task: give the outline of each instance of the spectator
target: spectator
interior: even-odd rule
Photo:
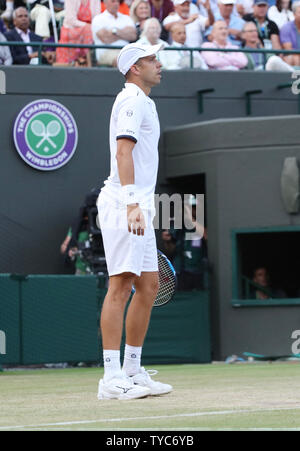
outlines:
[[[137,34],[137,39],[139,39],[144,27],[145,21],[151,17],[151,10],[150,3],[146,0],[134,0],[130,8],[130,16],[134,23],[135,23]]]
[[[163,67],[166,69],[175,69],[191,68],[191,56],[189,50],[182,50],[182,47],[185,47],[186,35],[185,24],[178,22],[172,26],[171,31],[172,47],[178,47],[178,51],[165,51],[164,54],[169,54],[168,58],[168,62]],[[193,51],[193,68],[200,69],[209,69],[199,52]]]
[[[279,37],[279,31],[278,27],[275,22],[271,21],[267,16],[268,8],[268,0],[254,0],[254,10],[253,14],[246,14],[243,18],[246,22],[253,21],[257,27],[258,32],[260,40],[265,49],[280,49],[281,47]]]
[[[248,63],[247,57],[243,53],[237,52],[215,52],[203,51],[202,54],[203,58],[210,69],[223,70],[238,70],[246,67]],[[228,39],[228,29],[227,24],[223,21],[217,21],[214,25],[212,31],[212,42],[207,42],[203,44],[202,48],[238,49],[238,46],[232,45]]]
[[[280,39],[284,50],[300,50],[300,1],[295,1],[292,6],[293,11],[295,19],[291,22],[289,22],[283,26],[280,32]],[[285,61],[292,66],[300,66],[300,55],[295,54],[293,55],[286,55],[284,58]]]
[[[91,25],[92,20],[96,15],[100,13],[100,5],[99,0],[65,0],[65,18],[61,30],[59,43],[63,44],[67,44],[71,43],[76,44],[93,44],[93,39]],[[56,61],[60,64],[71,64],[81,57],[87,58],[90,53],[88,49],[64,48],[57,48],[57,56]]]
[[[132,19],[128,16],[118,12],[120,3],[119,0],[105,0],[107,10],[101,14],[97,16],[93,19],[92,26],[93,35],[95,44],[100,45],[104,45],[124,46],[130,42],[135,42],[137,34],[135,25]],[[120,50],[114,49],[97,49],[96,54],[97,61],[99,65],[115,66]]]
[[[155,45],[161,43],[165,46],[169,44],[164,41],[160,39],[161,29],[162,27],[159,21],[155,18],[150,18],[145,21],[144,28],[144,30],[142,34],[140,39],[136,42],[138,42],[143,45]],[[159,52],[159,60],[161,56],[162,52]]]
[[[49,8],[49,4],[48,0],[27,0],[27,4],[30,5],[30,16],[31,20],[35,22],[35,33],[45,38],[50,38],[50,33],[49,23],[51,20],[51,13]],[[56,20],[59,21],[64,13],[63,9],[63,5],[61,2],[61,8],[60,12],[57,12],[55,16]]]
[[[29,30],[30,21],[29,16],[27,9],[23,7],[20,7],[13,11],[13,18],[14,28],[5,33],[5,36],[8,41],[15,41],[24,42],[28,43],[28,46],[11,46],[10,48],[13,61],[13,64],[21,65],[36,64],[38,63],[38,52],[34,50],[32,46],[30,46],[30,42],[41,42],[42,38]],[[43,58],[42,62],[45,64],[48,64],[47,56],[48,58],[47,52],[42,52]]]
[[[242,38],[244,42],[244,49],[256,49],[263,48],[260,40],[258,34],[256,25],[252,22],[246,22],[244,26],[242,34]],[[273,71],[289,72],[293,72],[294,69],[280,58],[279,56],[273,55],[267,55],[266,57],[267,61],[265,67],[266,70]],[[248,53],[246,55],[248,59],[248,64],[247,69],[254,70],[264,70],[264,55],[260,53]]]
[[[197,6],[201,14],[207,17],[207,11],[204,5],[205,5],[205,0],[197,0],[196,3]],[[218,0],[210,0],[210,7],[214,15],[218,12]],[[192,5],[195,5],[195,3],[192,3]],[[191,12],[193,12],[192,10]]]
[[[172,0],[149,0],[151,8],[151,17],[154,17],[158,19],[161,24],[163,23],[164,19],[174,12],[174,4]]]
[[[176,252],[173,260],[175,269],[178,274],[178,281],[179,289],[183,290],[204,289],[205,287],[205,281],[204,272],[208,265],[207,242],[207,231],[201,224],[196,222],[196,204],[184,206],[185,227],[181,230],[175,231],[176,241]],[[187,230],[191,231],[194,228],[193,239],[188,239]]]
[[[4,34],[7,30],[5,25],[2,19],[0,19],[0,33]]]
[[[175,14],[171,14],[164,20],[163,25],[168,32],[169,32],[173,24],[177,22],[183,23],[186,27],[186,45],[189,47],[201,47],[203,40],[203,36],[204,32],[208,27],[214,23],[214,17],[212,12],[210,8],[210,4],[209,0],[206,0],[205,7],[208,13],[208,17],[203,16],[199,13],[193,14],[190,13],[190,0],[174,0],[175,10]]]
[[[268,272],[266,268],[262,266],[263,267],[258,267],[254,270],[253,275],[253,282],[257,285],[261,287],[261,291],[258,287],[252,287],[251,294],[251,299],[257,299],[264,300],[274,298],[286,298],[287,296],[284,291],[280,289],[276,289],[271,285],[270,281],[270,277]]]
[[[137,41],[141,44],[146,46],[151,45],[163,44],[164,48],[168,46],[168,43],[160,39],[161,31],[162,31],[162,27],[158,19],[154,18],[150,18],[145,21],[144,30],[141,36],[141,38]],[[162,65],[162,69],[167,69],[169,65],[169,60],[171,57],[171,52],[166,52],[162,50],[158,54],[158,58]]]
[[[1,18],[6,21],[9,22],[12,20],[13,16],[13,10],[18,8],[19,7],[26,7],[26,0],[6,0],[6,8],[4,12],[2,13]]]
[[[8,46],[0,46],[0,65],[7,65],[5,66],[12,65],[13,62],[10,50]],[[0,42],[5,42],[6,40],[5,36],[0,32]]]
[[[2,13],[1,18],[2,19],[7,21],[11,21],[12,19],[13,12],[14,8],[14,1],[12,0],[7,0],[6,3],[6,8],[4,12]]]
[[[279,30],[287,23],[294,20],[294,15],[292,11],[292,1],[290,0],[276,0],[276,5],[271,6],[268,11],[268,18],[277,24]]]
[[[254,0],[237,0],[236,7],[236,13],[241,17],[242,17],[247,14],[252,14],[253,12],[253,8]]]
[[[130,8],[127,3],[123,0],[120,0],[120,5],[118,10],[121,14],[125,14],[129,16],[130,14]],[[101,1],[101,13],[105,11],[106,9],[106,5],[104,1]]]
[[[241,34],[243,26],[245,22],[237,15],[233,13],[233,9],[236,2],[236,0],[219,0],[218,3],[219,7],[219,11],[215,15],[215,21],[224,21],[228,27],[229,39],[232,44],[240,46],[241,44]],[[210,28],[206,33],[208,40],[211,40],[210,34],[212,29]]]
[[[162,251],[169,259],[172,263],[174,258],[176,250],[176,238],[174,233],[173,233],[169,230],[163,230],[161,235],[162,243]]]

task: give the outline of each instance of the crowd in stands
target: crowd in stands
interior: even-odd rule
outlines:
[[[47,46],[42,48],[42,64],[65,66],[92,66],[115,67],[119,50],[114,47],[121,47],[130,42],[137,42],[148,44],[164,43],[164,49],[158,55],[164,69],[179,69],[191,67],[202,70],[239,70],[243,69],[281,71],[291,72],[300,67],[300,0],[208,0],[103,0],[52,0],[0,0],[0,42],[26,42],[27,46],[7,45],[0,45],[0,65],[23,64],[39,64],[38,48],[31,44],[35,42],[46,42]],[[50,45],[56,40],[61,44],[92,45],[107,46],[94,51],[89,48],[54,47]],[[255,53],[258,49],[277,50],[299,50],[299,54],[283,54]],[[189,52],[186,48],[200,48],[204,50]],[[238,49],[251,50],[249,53]],[[167,50],[171,46],[177,50]]]

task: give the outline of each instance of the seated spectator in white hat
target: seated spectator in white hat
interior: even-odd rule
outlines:
[[[275,22],[267,18],[268,8],[268,0],[254,0],[253,14],[246,14],[243,18],[246,22],[253,21],[257,27],[258,32],[260,40],[265,49],[281,49],[279,37],[279,29]]]
[[[291,22],[289,22],[282,27],[280,31],[280,39],[283,49],[288,50],[296,50],[300,49],[300,1],[298,0],[293,3],[292,7],[295,19]],[[295,54],[293,55],[285,55],[284,60],[289,64],[293,66],[300,66],[300,55]]]
[[[172,38],[171,47],[178,47],[177,51],[174,50],[170,51],[166,50],[162,53],[167,56],[167,60],[163,66],[164,69],[175,70],[191,68],[191,53],[187,50],[183,50],[182,48],[186,47],[186,34],[185,25],[179,22],[177,22],[172,26],[171,31],[171,40]],[[193,50],[192,54],[193,62],[193,68],[198,69],[207,70],[208,66],[207,65],[201,56],[199,52]]]
[[[208,17],[206,17],[197,12],[198,13],[191,13],[190,2],[189,0],[174,0],[175,10],[175,14],[171,14],[163,21],[163,25],[165,29],[169,32],[173,24],[177,22],[184,24],[186,27],[186,47],[201,47],[203,40],[203,36],[205,31],[208,27],[214,23],[214,17],[210,7],[210,1],[206,0],[205,7],[208,13]]]
[[[242,31],[243,47],[245,49],[262,49],[263,47],[260,41],[258,34],[256,25],[252,22],[246,22]],[[293,67],[288,64],[284,62],[282,58],[276,55],[267,54],[265,57],[266,59],[265,70],[269,71],[290,72],[294,71]],[[261,53],[247,53],[248,63],[246,69],[251,70],[264,70],[264,55]]]
[[[9,47],[10,46],[0,46],[0,65],[4,65],[7,66],[12,65],[13,62]],[[5,36],[0,32],[0,42],[5,42],[6,40]]]
[[[129,16],[119,12],[120,2],[119,0],[105,0],[106,10],[94,18],[92,22],[92,29],[94,41],[96,45],[119,46],[123,47],[130,42],[135,42],[137,34],[135,24]],[[96,56],[98,64],[117,67],[117,58],[120,50],[114,49],[96,49]]]
[[[276,23],[279,29],[280,30],[285,24],[294,20],[294,14],[292,10],[292,1],[290,0],[276,0],[276,4],[271,6],[268,11],[268,19]]]
[[[228,35],[229,39],[232,44],[240,46],[241,44],[241,34],[245,21],[241,18],[238,15],[234,14],[234,7],[236,3],[236,0],[218,0],[219,11],[215,14],[215,21],[223,21],[227,24],[229,36]],[[208,40],[211,40],[210,33],[211,35],[212,27],[206,31],[206,36],[208,36]]]
[[[244,53],[240,52],[219,52],[215,51],[211,52],[207,51],[203,51],[202,56],[206,63],[210,69],[221,70],[238,70],[246,67],[248,63],[248,60]],[[203,44],[202,48],[230,49],[238,49],[239,47],[232,44],[230,42],[228,39],[228,29],[227,24],[223,21],[218,21],[214,24],[211,35],[212,37],[212,42],[207,42]]]

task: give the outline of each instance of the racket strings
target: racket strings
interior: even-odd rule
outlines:
[[[176,278],[166,259],[162,254],[158,254],[159,278],[159,289],[154,305],[159,306],[157,305],[162,305],[168,302],[173,297],[176,286]]]

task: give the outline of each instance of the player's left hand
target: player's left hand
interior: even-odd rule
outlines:
[[[128,230],[129,232],[139,236],[144,235],[144,231],[146,227],[145,223],[145,219],[142,211],[138,204],[132,204],[134,205],[129,205],[127,206],[127,210]]]

